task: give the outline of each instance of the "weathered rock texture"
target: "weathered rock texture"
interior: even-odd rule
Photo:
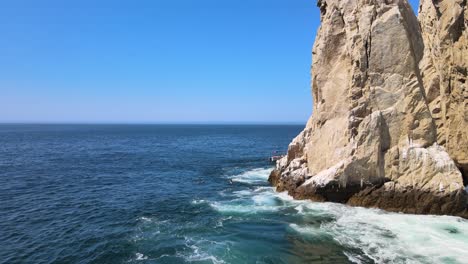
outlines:
[[[420,64],[420,68],[430,110],[437,127],[438,136],[437,140],[438,144],[443,145],[462,171],[464,175],[468,177],[468,87],[466,83],[468,64],[468,9],[466,0],[449,0],[441,1],[421,0],[419,15],[420,24],[425,45],[424,57]]]
[[[436,12],[436,17],[427,16],[421,23],[439,23],[440,29],[434,28],[423,36],[417,19],[406,0],[318,0],[321,13],[321,23],[313,49],[312,84],[314,111],[303,132],[295,138],[288,148],[288,155],[279,161],[269,180],[281,191],[287,191],[296,198],[320,201],[332,201],[413,213],[449,214],[467,216],[467,195],[464,189],[462,173],[457,167],[466,164],[467,151],[466,138],[466,60],[463,53],[466,48],[466,27],[460,26],[458,15],[466,13],[466,1],[460,1],[461,12],[450,12],[445,17]],[[455,34],[460,47],[454,46],[455,40],[443,46],[441,33],[444,29]],[[436,90],[433,100],[429,102],[427,92],[428,82],[432,82]],[[429,55],[424,41],[432,43],[439,50]],[[442,122],[432,117],[437,108],[444,108],[440,113]],[[445,23],[461,28],[461,32],[450,28]],[[448,60],[452,65],[449,70],[444,67]],[[452,157],[446,152],[445,146],[451,151]],[[420,70],[419,65],[421,61],[424,69]],[[448,95],[445,89],[451,89]]]

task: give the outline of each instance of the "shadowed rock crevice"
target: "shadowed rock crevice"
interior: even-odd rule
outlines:
[[[464,188],[464,177],[457,166],[464,169],[467,162],[466,125],[467,102],[466,77],[466,60],[462,51],[468,50],[465,42],[459,41],[466,38],[466,28],[457,21],[466,17],[466,0],[442,1],[436,4],[432,1],[421,0],[420,23],[406,0],[385,1],[381,0],[318,0],[318,6],[321,12],[321,23],[313,49],[312,86],[314,105],[313,113],[304,130],[289,145],[287,156],[280,160],[270,177],[270,182],[280,191],[288,191],[294,198],[338,202],[412,213],[448,214],[466,216],[467,197]],[[452,36],[455,29],[462,32],[456,43]],[[450,67],[443,67],[446,62],[450,62]]]
[[[458,166],[457,166],[461,172],[463,180],[463,185],[467,187],[468,187],[468,166],[466,166],[464,167],[458,164]]]

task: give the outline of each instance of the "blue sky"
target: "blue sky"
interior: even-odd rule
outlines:
[[[66,1],[56,0],[32,1],[2,1],[0,5],[0,33],[2,37],[0,44],[0,122],[147,123],[304,123],[311,112],[310,76],[311,49],[319,23],[319,14],[314,0],[166,0],[141,0],[137,1],[95,0]]]

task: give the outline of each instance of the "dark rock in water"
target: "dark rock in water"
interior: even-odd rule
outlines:
[[[437,215],[446,214],[468,218],[468,211],[466,208],[466,204],[468,200],[467,192],[461,191],[453,192],[449,194],[435,194],[431,192],[418,190],[419,189],[412,188],[400,190],[392,189],[384,186],[380,188],[368,188],[352,196],[347,202],[347,204],[355,206],[363,206],[368,207],[383,208],[389,211],[400,212],[415,214],[433,214]]]
[[[444,230],[447,230],[449,233],[454,234],[458,234],[460,233],[458,229],[454,227],[449,227]]]
[[[280,171],[276,170],[273,170],[270,175],[268,179],[269,183],[273,185],[274,186],[278,186],[279,181],[280,177],[281,176]]]

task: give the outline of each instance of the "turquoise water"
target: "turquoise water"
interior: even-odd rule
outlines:
[[[0,125],[0,176],[3,183],[0,187],[0,263],[468,263],[468,221],[456,217],[440,216],[420,216],[389,213],[379,210],[349,207],[338,204],[295,201],[285,193],[277,193],[266,183],[271,167],[266,158],[275,150],[284,150],[292,138],[300,132],[302,126],[194,126],[150,125],[146,126],[76,125]]]

